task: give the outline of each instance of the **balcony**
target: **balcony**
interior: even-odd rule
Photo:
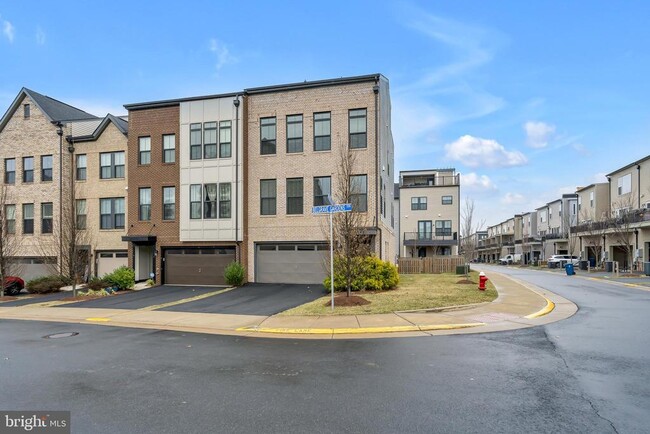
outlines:
[[[573,227],[573,233],[587,232],[590,233],[599,232],[603,232],[610,228],[623,227],[638,223],[646,222],[650,221],[650,213],[648,210],[640,209],[638,210],[630,211],[618,217],[597,221],[592,221],[587,223],[583,223]]]
[[[454,174],[456,175],[416,176],[404,176],[400,181],[400,187],[411,188],[441,186],[455,186],[460,185],[460,174]]]
[[[437,235],[433,232],[404,232],[403,242],[405,246],[444,246],[457,245],[457,233],[442,235]]]

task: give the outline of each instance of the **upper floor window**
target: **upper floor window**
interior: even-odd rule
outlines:
[[[175,163],[175,134],[167,134],[162,136],[163,140],[163,163]]]
[[[303,151],[303,118],[302,114],[298,115],[293,115],[287,116],[286,120],[287,136],[287,153],[299,153]]]
[[[34,234],[34,204],[23,204],[22,208],[23,220],[23,234]]]
[[[146,165],[150,164],[151,160],[151,138],[147,136],[148,137],[139,137],[139,156],[138,163],[142,165]]]
[[[216,218],[225,219],[231,218],[231,183],[213,183],[209,184],[196,184],[190,185],[190,219],[218,219]]]
[[[353,175],[350,180],[351,184],[350,188],[351,204],[352,202],[353,211],[360,212],[367,212],[367,175]]]
[[[202,184],[195,184],[190,186],[190,219],[200,219],[202,215]]]
[[[219,183],[219,218],[223,218],[227,219],[231,218],[231,183]]]
[[[268,118],[261,118],[260,121],[261,155],[276,154],[276,117],[270,117]]]
[[[331,112],[323,112],[321,113],[314,113],[314,151],[323,151],[331,149]]]
[[[412,197],[411,200],[411,210],[426,210],[427,208],[427,197]]]
[[[435,235],[438,236],[450,236],[452,233],[452,221],[450,220],[436,220],[435,223]]]
[[[86,199],[76,199],[76,226],[77,230],[85,230],[87,226],[87,206]]]
[[[449,205],[453,204],[453,197],[450,195],[444,195],[446,196],[442,196],[442,205]]]
[[[203,132],[204,146],[204,154],[203,158],[208,159],[212,159],[217,158],[217,122],[206,122],[203,126],[204,134]]]
[[[101,153],[100,156],[100,179],[125,178],[125,158],[124,151],[117,152]]]
[[[169,187],[163,187],[163,220],[175,220],[175,186]]]
[[[32,183],[34,180],[34,157],[23,157],[23,178],[22,183]]]
[[[45,155],[41,157],[41,181],[52,181],[53,177],[53,159],[52,155]]]
[[[219,158],[230,158],[231,156],[232,130],[231,132],[231,121],[220,121],[219,144]]]
[[[590,200],[590,207],[593,208],[594,204],[594,192],[592,191],[589,196]]]
[[[15,182],[15,172],[16,168],[15,163],[15,158],[11,158],[9,159],[5,159],[5,171],[4,182],[7,184],[14,184]]]
[[[276,179],[269,179],[267,180],[260,180],[260,199],[261,197],[260,208],[261,206],[260,213],[262,215],[276,215]]]
[[[201,159],[202,153],[202,142],[201,138],[202,134],[202,127],[200,123],[194,123],[190,125],[190,160],[196,160]]]
[[[290,178],[286,180],[286,186],[287,214],[303,214],[303,178]]]
[[[139,188],[139,221],[149,221],[151,218],[151,188]]]
[[[315,177],[313,185],[314,193],[313,191],[314,202],[314,206],[329,205],[328,196],[332,195],[331,194],[331,177]]]
[[[87,176],[87,156],[84,154],[80,154],[76,155],[76,179],[79,180],[86,180]]]
[[[15,234],[15,225],[16,205],[5,205],[5,229],[8,234]]]
[[[627,174],[618,178],[618,190],[617,188],[618,195],[621,195],[626,194],[631,192],[631,174]]]
[[[360,148],[367,148],[367,126],[366,117],[367,109],[356,109],[354,110],[349,110],[349,147],[353,149]]]
[[[100,200],[100,229],[124,229],[125,225],[125,198],[104,198]]]
[[[41,233],[46,234],[53,232],[53,203],[41,203],[41,218],[42,222]]]
[[[31,104],[24,104],[23,107],[24,115],[24,119],[29,119],[31,114],[30,105]]]
[[[215,183],[213,184],[205,184],[204,189],[203,218],[206,219],[217,219],[217,184]]]

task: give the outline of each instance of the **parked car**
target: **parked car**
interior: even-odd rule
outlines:
[[[5,279],[4,291],[5,295],[11,296],[16,295],[21,292],[25,285],[23,279],[13,276],[7,276]]]
[[[511,264],[520,262],[521,258],[521,254],[510,254],[499,259],[499,264],[504,265],[511,265]]]
[[[558,265],[562,266],[566,264],[570,263],[574,265],[578,265],[580,260],[579,257],[570,255],[552,255],[547,261],[549,268],[554,268],[558,266]]]

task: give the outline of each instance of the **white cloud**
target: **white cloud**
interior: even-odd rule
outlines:
[[[214,53],[215,53],[217,61],[216,66],[217,71],[221,70],[224,65],[232,64],[237,63],[238,59],[231,54],[227,45],[220,41],[212,37],[209,42],[209,50]]]
[[[446,157],[452,160],[458,161],[469,167],[507,167],[524,165],[528,162],[527,158],[519,151],[508,151],[500,144],[494,140],[475,137],[468,135],[464,135],[455,141],[445,145],[446,152]]]
[[[13,43],[15,35],[15,29],[11,22],[7,21],[8,20],[3,20],[2,23],[2,31],[3,33],[9,41],[11,43]]]
[[[479,175],[474,172],[462,174],[461,179],[461,184],[462,188],[471,191],[487,191],[496,190],[497,188],[492,181],[487,175]]]
[[[36,35],[35,33],[36,43],[39,45],[44,45],[46,41],[46,35],[45,33],[40,26],[38,28],[37,26]]]
[[[524,129],[527,135],[527,145],[533,148],[542,148],[546,147],[556,131],[556,126],[542,122],[529,121],[524,124]]]
[[[525,198],[522,194],[509,192],[505,194],[505,196],[501,199],[501,203],[507,205],[524,204],[526,201],[526,196]]]

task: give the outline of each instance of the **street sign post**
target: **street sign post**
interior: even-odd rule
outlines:
[[[352,212],[352,204],[332,204],[330,205],[314,206],[312,209],[312,215],[329,215],[330,231],[330,269],[331,291],[331,309],[334,310],[334,266],[333,247],[334,243],[333,236],[333,214],[341,212]]]

